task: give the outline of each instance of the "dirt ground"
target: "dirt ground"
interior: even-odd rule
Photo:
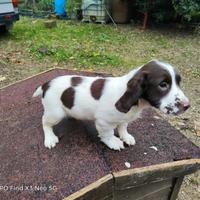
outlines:
[[[185,92],[189,98],[191,102],[191,108],[184,114],[180,116],[173,117],[169,116],[164,116],[170,123],[178,129],[192,141],[197,145],[200,146],[200,135],[198,126],[200,126],[200,69],[200,48],[194,50],[194,56],[191,61],[184,57],[180,60],[175,61],[175,63],[182,76],[182,87]],[[52,63],[52,61],[47,59],[38,60],[31,56],[27,52],[19,50],[19,47],[15,48],[15,46],[9,47],[10,41],[1,44],[0,40],[0,86],[2,87],[15,82],[31,76],[42,71],[44,71],[53,67],[60,67],[69,69],[70,68],[74,69],[74,66],[71,66],[69,62]],[[191,175],[185,177],[184,182],[180,191],[178,200],[196,200],[200,199],[200,173],[196,172],[195,174]],[[110,69],[104,71],[108,73],[113,73],[117,74],[122,73],[123,70],[119,72],[118,69],[112,69],[108,68]],[[189,76],[193,72],[198,75],[194,76]],[[84,68],[81,70],[85,70]]]

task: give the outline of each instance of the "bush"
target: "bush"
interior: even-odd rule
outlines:
[[[54,2],[54,0],[34,0],[36,1],[30,0],[24,0],[20,2],[19,5],[19,9],[25,9],[25,10],[27,9],[35,11],[49,11],[53,10]]]
[[[81,6],[82,0],[67,0],[66,7],[68,17],[69,16],[70,16],[74,14],[76,14],[76,10],[81,8]]]
[[[200,0],[172,0],[172,3],[175,10],[177,14],[181,16],[183,20],[187,21],[189,22],[194,20],[195,21],[200,21]]]
[[[184,22],[200,22],[200,0],[170,0],[172,1],[166,0],[135,0],[135,6],[141,11],[145,12],[147,11],[152,19],[157,22],[175,21]]]
[[[161,4],[159,3],[163,0],[157,0],[153,1],[147,0],[135,0],[135,5],[141,10],[145,12],[145,11],[149,11],[154,10],[155,7],[159,4]]]
[[[136,0],[135,3],[136,7],[141,11],[145,12],[147,11],[149,15],[150,18],[154,21],[158,23],[161,23],[171,21],[174,16],[174,9],[173,9],[171,1],[165,0]]]
[[[53,4],[54,4],[52,0],[38,0],[37,3],[37,9],[39,10],[48,11],[53,9]]]

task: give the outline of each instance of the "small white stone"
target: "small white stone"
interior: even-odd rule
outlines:
[[[144,155],[147,155],[147,152],[144,152]]]
[[[151,126],[154,127],[154,124],[152,122]]]
[[[128,168],[132,167],[130,166],[132,165],[128,162],[125,162],[125,166]]]
[[[148,147],[155,150],[155,151],[159,151],[158,150],[156,146],[150,146],[152,147]]]

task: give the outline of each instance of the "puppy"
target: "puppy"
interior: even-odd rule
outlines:
[[[94,120],[98,135],[103,143],[107,145],[110,149],[119,150],[124,148],[123,142],[129,145],[135,145],[135,138],[127,132],[127,126],[129,122],[138,118],[142,110],[148,106],[152,106],[160,110],[165,113],[177,115],[187,110],[190,106],[189,101],[180,88],[181,77],[170,64],[157,60],[153,60],[136,69],[134,69],[125,75],[118,77],[109,77],[105,78],[101,77],[91,77],[71,75],[61,76],[50,81],[37,88],[32,97],[35,97],[41,95],[44,108],[44,113],[42,119],[44,134],[44,146],[50,149],[54,147],[59,142],[58,138],[54,133],[52,127],[61,121],[65,117],[70,117],[81,120]],[[118,129],[119,137],[114,136],[114,128]]]

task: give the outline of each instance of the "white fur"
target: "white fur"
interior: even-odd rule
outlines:
[[[82,120],[92,120],[94,121],[100,138],[108,147],[115,150],[119,150],[124,148],[123,141],[129,145],[135,145],[135,139],[127,131],[127,126],[129,122],[138,118],[143,108],[148,105],[144,100],[140,100],[138,105],[133,107],[126,113],[121,112],[116,109],[115,104],[126,91],[128,82],[136,73],[141,67],[136,69],[121,77],[112,77],[106,78],[106,82],[101,96],[99,100],[94,99],[91,94],[90,88],[92,83],[100,77],[83,77],[83,81],[78,86],[74,87],[75,91],[75,97],[74,106],[70,109],[66,108],[61,101],[61,94],[68,88],[72,86],[70,81],[72,76],[60,76],[50,82],[50,88],[46,91],[44,99],[42,97],[42,103],[44,107],[44,113],[42,121],[44,133],[44,145],[48,148],[53,148],[58,143],[58,139],[53,132],[52,127],[65,117],[71,117]],[[185,96],[175,82],[175,77],[173,69],[170,65],[166,64],[159,62],[165,69],[169,71],[173,81],[171,90],[167,96],[162,99],[160,109],[165,113],[165,105],[174,104],[174,112],[176,112],[175,103],[175,98],[177,97],[187,100]],[[42,90],[40,86],[33,95],[35,97],[42,94]],[[114,135],[114,129],[117,128],[119,133],[119,138]]]

